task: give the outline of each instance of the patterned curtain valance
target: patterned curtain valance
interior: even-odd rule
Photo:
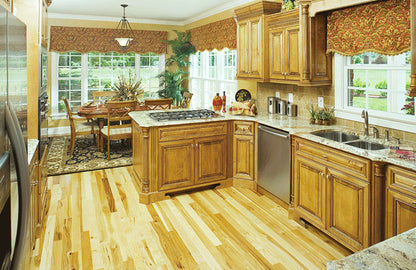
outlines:
[[[167,44],[161,40],[167,40],[167,31],[161,31],[133,30],[136,38],[137,36],[136,42],[129,47],[126,51],[123,51],[114,44],[111,39],[115,29],[93,28],[73,27],[51,26],[50,35],[50,50],[57,52],[67,52],[74,51],[82,53],[95,52],[105,53],[110,52],[115,52],[124,53],[133,52],[141,54],[151,52],[158,54],[165,54],[167,51]]]
[[[327,35],[327,51],[337,53],[348,56],[354,55],[369,51],[389,55],[396,55],[410,50],[410,40],[411,36],[410,29],[410,5],[409,0],[387,0],[335,11],[328,15]]]
[[[225,48],[232,49],[236,49],[237,45],[237,26],[235,21],[233,18],[230,18],[212,23],[191,29],[190,28],[191,36],[191,42],[195,47],[197,51],[204,51],[206,50],[211,51],[215,49],[220,50]]]

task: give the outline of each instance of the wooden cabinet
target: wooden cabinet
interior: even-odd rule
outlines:
[[[35,240],[36,228],[39,223],[39,207],[40,209],[39,202],[39,198],[38,191],[39,187],[38,168],[38,154],[37,150],[34,154],[33,158],[29,165],[29,173],[31,184],[30,182],[31,187],[30,194],[31,205],[30,218],[30,230],[31,248],[35,247],[34,246]]]
[[[295,137],[293,141],[294,157],[293,171],[294,199],[293,207],[296,214],[322,230],[355,252],[371,245],[371,200],[370,184],[371,180],[371,161],[303,139]]]
[[[265,28],[264,21],[265,15],[281,11],[281,3],[265,1],[260,1],[234,10],[237,21],[237,78],[240,79],[268,80],[268,50],[267,52],[268,37],[265,32]]]
[[[270,82],[293,84],[308,86],[309,85],[332,85],[332,59],[330,54],[326,55],[326,17],[323,15],[317,15],[312,18],[308,16],[308,5],[300,3],[300,7],[290,11],[273,14],[266,16],[265,23],[268,36],[269,63],[269,78]]]
[[[386,209],[386,228],[385,233],[386,239],[406,231],[412,228],[416,227],[416,172],[404,169],[390,164],[387,168],[386,176],[387,178]]]
[[[133,130],[133,169],[139,190],[141,202],[148,203],[162,199],[166,194],[191,188],[223,183],[228,181],[228,167],[227,163],[228,157],[228,121],[220,121],[212,123],[179,125],[143,128],[134,123]]]
[[[48,192],[47,185],[47,162],[48,150],[48,146],[46,145],[39,163],[38,172],[39,187],[38,190],[38,196],[39,204],[38,202],[39,210],[39,223],[42,224],[46,209],[47,205]]]
[[[233,124],[233,178],[236,179],[254,181],[255,177],[255,129],[256,131],[255,123],[251,122],[239,121],[234,121]]]

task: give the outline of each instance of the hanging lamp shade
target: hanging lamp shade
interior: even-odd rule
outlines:
[[[125,16],[125,8],[129,5],[125,4],[120,4],[123,8],[123,16],[116,28],[113,35],[112,40],[118,47],[124,51],[125,50],[135,41],[134,37],[134,33],[128,21]]]

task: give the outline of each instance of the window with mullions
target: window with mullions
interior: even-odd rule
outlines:
[[[154,96],[159,89],[159,79],[157,75],[164,71],[164,55],[158,55],[151,53],[141,54],[129,53],[125,54],[115,53],[87,53],[83,54],[74,52],[66,53],[52,53],[52,71],[52,96],[51,100],[52,106],[52,115],[58,115],[67,111],[61,99],[68,98],[71,110],[76,111],[81,104],[92,101],[92,92],[97,91],[111,90],[112,84],[117,81],[119,76],[123,75],[127,76],[130,72],[136,75],[136,78],[142,80],[142,86],[145,91],[145,97]]]
[[[190,57],[191,67],[190,65],[189,86],[189,91],[195,95],[192,98],[191,106],[195,108],[197,107],[206,108],[212,108],[212,101],[217,92],[222,96],[223,92],[226,91],[227,101],[227,105],[229,107],[237,90],[237,81],[235,80],[236,70],[236,51],[234,50],[225,49],[220,51],[215,50],[211,52],[198,52]]]
[[[414,98],[410,98],[406,94],[410,84],[410,52],[394,56],[389,56],[371,52],[361,54],[349,57],[345,57],[337,54],[335,56],[335,72],[336,108],[341,112],[338,116],[342,116],[349,113],[360,112],[364,109],[369,110],[370,115],[380,119],[400,119],[404,121],[414,121]]]
[[[62,100],[62,98],[67,98],[72,109],[81,105],[81,54],[74,52],[70,52],[68,53],[63,53],[59,54],[58,65],[58,72],[57,77],[58,81],[57,96],[58,100]],[[59,112],[65,112],[65,105],[60,103],[58,108]]]

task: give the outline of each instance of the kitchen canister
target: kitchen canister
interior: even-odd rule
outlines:
[[[287,113],[287,101],[285,100],[280,99],[278,103],[277,112],[278,113],[282,115],[286,115]]]
[[[287,115],[293,117],[297,116],[297,105],[293,104],[288,104],[287,107]]]
[[[277,113],[277,110],[279,98],[273,97],[268,97],[268,111],[270,114],[274,114]]]

